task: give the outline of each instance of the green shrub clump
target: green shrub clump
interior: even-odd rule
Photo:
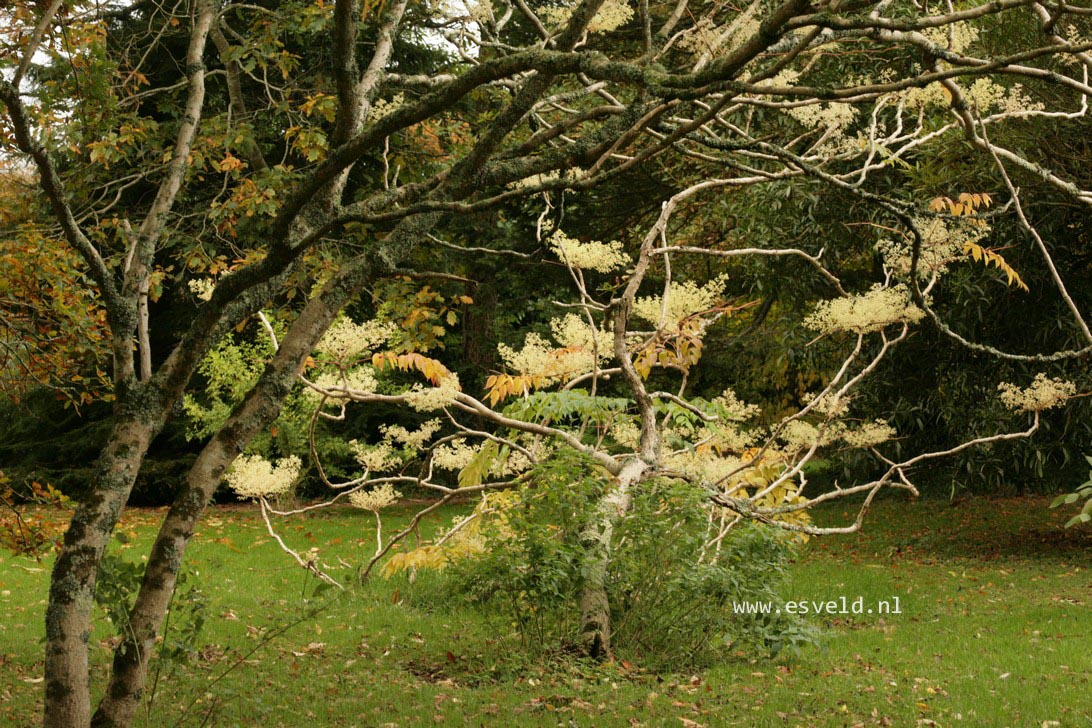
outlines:
[[[778,592],[795,549],[784,532],[759,524],[740,524],[717,544],[709,544],[720,528],[720,516],[712,517],[705,494],[690,484],[666,480],[652,480],[638,485],[630,507],[613,531],[608,586],[615,656],[652,669],[684,669],[712,663],[736,651],[770,653],[813,641],[813,631],[792,615],[775,613],[781,602]],[[567,647],[577,644],[585,549],[581,540],[609,480],[595,464],[575,455],[560,455],[537,467],[525,486],[512,494],[508,505],[480,523],[481,550],[448,566],[438,584],[431,579],[429,602],[470,604],[496,619],[501,628],[513,628],[527,648]],[[747,602],[771,603],[770,614],[737,614],[732,605]]]

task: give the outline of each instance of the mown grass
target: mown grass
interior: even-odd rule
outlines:
[[[186,666],[162,665],[151,706],[138,722],[150,726],[417,726],[421,725],[618,726],[644,725],[771,726],[851,725],[1086,726],[1092,723],[1092,533],[1060,529],[1065,515],[1047,510],[1045,499],[969,500],[954,508],[941,501],[891,499],[876,505],[862,534],[811,541],[793,566],[786,598],[803,601],[862,598],[866,608],[898,596],[902,613],[810,617],[823,631],[822,646],[772,658],[744,654],[698,674],[652,674],[633,664],[590,664],[559,653],[523,651],[507,626],[463,610],[430,614],[408,604],[414,587],[403,579],[377,580],[344,595],[311,597],[315,584],[276,547],[253,509],[216,508],[202,526],[189,558],[194,579],[210,600],[200,654]],[[0,723],[23,726],[36,722],[41,700],[41,639],[48,566],[4,554],[0,568]],[[344,509],[284,524],[284,536],[299,549],[318,548],[333,574],[351,583],[355,571],[337,560],[357,563],[374,549],[372,520]],[[122,529],[133,538],[122,552],[138,559],[153,534],[156,511],[127,513]],[[95,684],[101,689],[109,657],[107,624],[92,636]],[[842,505],[817,512],[817,521],[832,523],[849,517]],[[387,532],[410,517],[405,508],[384,519]],[[449,510],[430,522],[424,531],[452,518]]]

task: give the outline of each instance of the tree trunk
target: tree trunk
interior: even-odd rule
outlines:
[[[611,543],[615,526],[629,509],[632,499],[632,487],[648,467],[642,460],[635,458],[624,465],[618,476],[617,484],[604,495],[597,506],[594,520],[583,532],[581,539],[585,549],[584,560],[584,580],[580,602],[580,635],[583,648],[587,655],[594,658],[608,658],[612,655],[611,644],[610,604],[606,588],[611,556]]]
[[[43,723],[46,728],[83,727],[90,723],[90,708],[88,640],[91,632],[91,614],[98,567],[111,535],[130,493],[148,446],[163,424],[165,414],[150,404],[143,416],[121,416],[115,425],[107,444],[98,461],[89,497],[76,509],[64,538],[63,548],[54,565],[46,614],[45,685],[45,705]],[[118,410],[124,410],[126,402],[120,402]]]
[[[94,715],[92,726],[113,728],[130,725],[141,702],[150,658],[174,591],[187,546],[204,511],[224,473],[251,439],[276,419],[287,395],[295,385],[297,374],[321,337],[347,301],[368,282],[370,266],[361,263],[347,270],[327,284],[322,293],[311,300],[295,321],[257,383],[202,451],[188,473],[184,489],[175,500],[162,524],[151,550],[143,581],[129,619],[129,627],[115,653],[109,685]]]
[[[129,726],[141,702],[149,660],[176,584],[186,546],[222,474],[236,455],[235,448],[225,445],[222,438],[216,438],[206,446],[190,470],[183,490],[174,501],[162,525],[151,551],[140,591],[129,618],[129,629],[115,652],[109,685],[91,721],[92,726]]]

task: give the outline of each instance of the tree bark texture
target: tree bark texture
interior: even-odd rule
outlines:
[[[90,721],[90,704],[88,642],[91,631],[91,617],[98,566],[134,483],[148,446],[163,424],[163,418],[153,416],[145,419],[133,416],[119,418],[97,464],[89,496],[76,510],[64,538],[62,550],[53,567],[46,618],[45,678],[45,707],[43,721],[46,728],[86,727]]]
[[[610,607],[607,585],[611,560],[611,544],[615,526],[628,511],[632,501],[632,488],[648,467],[642,460],[635,458],[625,463],[616,481],[598,503],[595,516],[580,538],[584,546],[584,580],[580,602],[580,637],[583,648],[587,655],[594,658],[608,658],[612,655]]]

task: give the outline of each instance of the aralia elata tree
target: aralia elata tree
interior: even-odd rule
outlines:
[[[516,0],[412,7],[404,0],[383,3],[71,2],[11,3],[1,12],[3,151],[36,178],[52,231],[78,254],[108,323],[115,408],[112,432],[54,566],[47,616],[45,723],[51,726],[128,725],[140,702],[148,663],[191,534],[216,485],[248,442],[273,421],[302,368],[341,309],[371,282],[401,270],[455,216],[557,191],[589,189],[657,159],[678,156],[707,179],[685,182],[644,237],[623,286],[603,301],[587,288],[581,271],[595,268],[588,246],[548,231],[574,270],[576,321],[589,324],[568,355],[582,362],[577,369],[536,370],[545,360],[533,345],[509,359],[513,371],[492,381],[493,405],[536,387],[591,383],[590,398],[608,369],[617,369],[635,428],[597,443],[595,427],[569,429],[502,414],[432,370],[438,387],[380,396],[344,383],[323,392],[474,413],[497,427],[589,452],[616,481],[588,534],[584,629],[589,650],[610,650],[599,580],[609,559],[611,525],[643,478],[662,473],[693,482],[730,513],[808,531],[813,527],[787,516],[831,495],[799,495],[800,468],[825,443],[876,445],[885,426],[839,426],[843,397],[919,319],[941,328],[955,343],[993,354],[1046,362],[1070,359],[1092,348],[1092,334],[1022,206],[1014,178],[1028,178],[1088,205],[1092,195],[1051,171],[1049,162],[996,143],[1009,121],[1087,114],[1090,11],[1076,5],[1016,0],[928,7],[910,2],[754,2],[741,9],[714,3],[595,0],[547,7]],[[735,461],[727,443],[715,457],[704,448],[733,430],[733,400],[695,405],[684,392],[649,392],[641,373],[660,365],[685,374],[697,362],[704,327],[724,313],[717,282],[671,280],[672,259],[697,255],[727,258],[749,255],[795,256],[811,264],[842,297],[820,307],[812,317],[819,333],[852,337],[845,364],[808,405],[757,440],[759,450]],[[103,698],[92,714],[87,643],[96,570],[150,445],[180,401],[202,359],[223,336],[292,290],[306,295],[255,384],[204,447],[161,527]],[[929,300],[944,267],[967,252],[1004,269],[1005,261],[966,220],[983,198],[956,199],[946,213],[932,217],[921,202],[871,189],[893,166],[961,134],[995,163],[999,199],[1037,247],[1086,344],[1071,352],[1007,353],[953,331]],[[864,293],[846,291],[821,259],[822,241],[789,250],[762,240],[720,249],[676,242],[669,227],[680,203],[704,193],[816,179],[883,211],[885,279]],[[194,274],[221,273],[182,331],[158,332],[152,301],[168,275],[186,281]],[[1055,403],[1069,391],[1051,378],[1007,395],[1030,412]],[[693,416],[694,453],[674,453],[664,439],[666,411]],[[838,492],[876,492],[934,453],[894,461],[875,448],[887,475]],[[756,492],[732,481],[777,451],[785,469]],[[1063,108],[1040,108],[1017,83],[1060,88]],[[1008,24],[1027,30],[1022,48],[990,41],[990,29]],[[667,281],[655,315],[641,286],[653,268]],[[531,459],[539,456],[517,438],[491,432],[480,436]],[[434,59],[423,70],[409,61],[413,49]],[[677,302],[688,295],[710,305],[694,310]],[[411,366],[397,355],[376,363]],[[782,488],[789,502],[767,502]]]

